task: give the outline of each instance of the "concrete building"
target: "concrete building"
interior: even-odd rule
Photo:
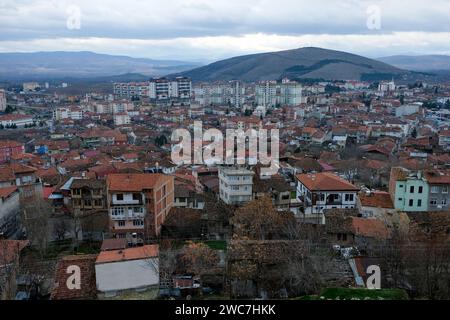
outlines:
[[[241,205],[246,203],[252,199],[252,195],[253,179],[254,172],[253,171],[241,168],[219,168],[219,191],[220,199],[226,203],[230,205]]]
[[[107,178],[107,199],[110,222],[110,231],[115,237],[122,238],[126,238],[130,244],[141,243],[148,239],[158,236],[161,230],[161,226],[174,202],[174,177],[162,174],[110,174]]]
[[[67,108],[58,108],[54,110],[53,111],[53,119],[57,121],[63,120],[65,119],[78,120],[82,120],[84,115],[83,109],[79,107],[69,107]]]
[[[256,100],[256,104],[268,107],[273,107],[278,105],[285,106],[294,106],[298,105],[302,103],[302,87],[299,83],[285,79],[280,83],[275,82],[277,81],[264,81],[257,84],[255,88]]]
[[[15,114],[6,114],[1,116],[0,117],[0,124],[5,128],[11,127],[13,126],[20,127],[24,127],[27,125],[32,125],[36,122],[33,120],[33,116],[29,115]]]
[[[221,82],[217,83],[203,83],[193,87],[194,101],[202,106],[217,105],[221,106],[226,105],[230,105],[234,107],[239,108],[244,105],[245,101],[245,87],[243,83],[239,81],[231,81],[224,83]]]
[[[175,104],[189,104],[191,96],[191,79],[184,77],[178,77],[174,79],[162,78],[155,79],[145,82],[113,83],[114,95],[121,97],[131,98],[136,97],[143,98],[147,98],[156,103]]]
[[[23,91],[27,92],[31,92],[34,91],[40,87],[39,83],[35,82],[26,82],[24,83],[23,84]]]
[[[324,173],[306,174],[298,174],[296,177],[298,182],[297,185],[297,197],[303,204],[304,213],[305,217],[317,218],[318,223],[325,223],[324,210],[331,209],[351,209],[356,208],[357,202],[357,194],[359,189],[349,182],[330,172],[322,172]]]
[[[123,112],[124,113],[120,113],[114,114],[113,118],[114,120],[114,125],[118,126],[123,125],[127,125],[131,123],[130,117],[127,113]]]
[[[7,106],[6,95],[5,90],[1,89],[0,89],[0,112],[4,112],[6,110]]]

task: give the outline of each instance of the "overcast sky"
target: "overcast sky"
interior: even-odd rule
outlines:
[[[220,59],[243,54],[289,49],[307,46],[314,46],[346,51],[372,57],[377,57],[398,54],[450,54],[450,1],[446,0],[335,0],[180,0],[0,0],[0,52],[54,51],[58,50],[75,51],[89,50],[101,53],[120,54],[138,57],[185,60],[209,62]]]

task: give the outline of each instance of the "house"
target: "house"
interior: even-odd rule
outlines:
[[[368,191],[366,192],[361,192],[358,197],[358,207],[363,217],[368,218],[381,218],[387,213],[392,213],[395,211],[390,194],[388,192],[376,191]]]
[[[130,173],[123,174],[111,174],[107,176],[107,202],[110,221],[110,232],[117,237],[122,238],[127,238],[129,242],[143,242],[143,241],[159,235],[161,226],[174,203],[174,177],[162,174]]]
[[[300,174],[296,175],[297,183],[297,198],[303,203],[303,212],[306,217],[316,217],[318,222],[323,224],[325,218],[323,214],[325,209],[334,209],[338,208],[345,209],[351,209],[356,207],[357,201],[357,193],[359,190],[356,186],[336,175],[330,172],[321,172],[323,173]]]
[[[268,194],[271,198],[274,206],[277,210],[289,211],[291,204],[291,193],[295,189],[289,185],[282,176],[276,175],[269,177],[261,177],[257,170],[255,177],[254,175],[253,194],[253,199],[261,198]]]
[[[252,199],[252,195],[253,179],[254,172],[243,168],[219,168],[219,195],[221,200],[227,204],[234,205],[240,205],[244,204]]]
[[[355,216],[357,212],[347,212],[347,210],[331,210],[327,214],[326,222],[325,226],[328,239],[332,244],[336,244],[342,246],[357,246],[360,250],[366,248],[370,243],[389,239],[391,235],[391,232],[383,220],[375,219],[368,219]]]
[[[79,221],[80,225],[79,238],[84,239],[91,239],[99,240],[103,239],[105,233],[109,231],[109,225],[107,201],[106,190],[106,184],[104,180],[86,179],[74,179],[70,186],[70,196],[72,211],[75,218]]]
[[[98,255],[95,264],[96,285],[99,299],[104,299],[129,295],[135,293],[148,294],[150,298],[156,298],[159,288],[159,250],[158,245],[144,245],[146,246],[115,250],[103,251]]]
[[[0,188],[0,238],[3,237],[9,239],[13,239],[18,237],[20,232],[20,209],[19,192],[16,186],[11,186],[9,187]]]
[[[391,174],[389,186],[389,191],[394,203],[395,209],[407,212],[445,211],[450,207],[450,195],[449,191],[450,185],[450,170],[443,170],[431,169],[423,171],[413,171],[400,167],[391,168]]]
[[[91,300],[97,298],[97,294],[95,268],[95,263],[97,258],[97,254],[91,254],[89,255],[72,255],[63,257],[58,263],[56,267],[54,284],[50,299],[53,300]],[[78,285],[74,279],[75,272],[79,272]]]

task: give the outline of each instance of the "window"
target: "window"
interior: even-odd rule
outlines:
[[[409,206],[412,207],[413,207],[413,199],[410,199],[409,202]]]
[[[122,207],[116,207],[112,208],[112,214],[113,216],[117,216],[124,215],[124,208]]]
[[[431,199],[430,202],[431,207],[432,206],[436,206],[437,204],[437,199]]]
[[[447,205],[447,200],[445,199],[444,198],[441,202],[442,205],[445,206]]]
[[[118,223],[119,228],[120,227],[124,227],[125,225],[125,220],[119,220]]]
[[[352,194],[345,194],[345,200],[346,202],[353,201],[354,199],[354,195]]]
[[[75,189],[73,190],[74,194],[75,195],[81,195],[81,189]]]
[[[116,194],[116,197],[117,201],[123,201],[124,197],[123,194]]]
[[[345,241],[347,241],[347,234],[343,234],[342,236],[342,240]]]
[[[235,191],[238,191],[239,190],[239,186],[231,186],[231,189]]]
[[[403,188],[404,186],[403,185],[399,185],[399,188]]]
[[[142,207],[133,207],[133,212],[136,213],[142,213],[143,211]]]
[[[143,220],[133,220],[133,226],[143,226],[144,224]]]
[[[398,201],[403,201],[403,199],[402,198],[398,198]]]
[[[431,193],[439,193],[439,187],[437,186],[432,186],[431,189]]]
[[[417,206],[420,207],[422,206],[422,200],[420,199],[418,199]]]
[[[442,189],[442,193],[446,193],[444,194],[448,193],[448,186],[443,186]]]
[[[84,200],[84,205],[87,206],[91,206],[92,204],[91,200],[90,200],[86,199],[88,200]]]
[[[133,193],[133,199],[134,201],[138,201],[141,200],[141,195],[138,193]]]
[[[410,193],[414,193],[414,186],[410,186]]]
[[[421,186],[418,187],[418,192],[419,194],[423,193],[423,187]]]

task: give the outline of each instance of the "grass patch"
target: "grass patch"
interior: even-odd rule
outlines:
[[[210,248],[214,250],[225,250],[227,249],[227,245],[226,241],[216,240],[213,240],[209,241],[205,241],[204,243]]]
[[[398,300],[409,300],[408,294],[404,290],[400,289],[383,289],[373,290],[361,288],[328,288],[323,290],[319,296],[309,296],[301,297],[301,300],[315,300],[319,299],[332,300]]]

